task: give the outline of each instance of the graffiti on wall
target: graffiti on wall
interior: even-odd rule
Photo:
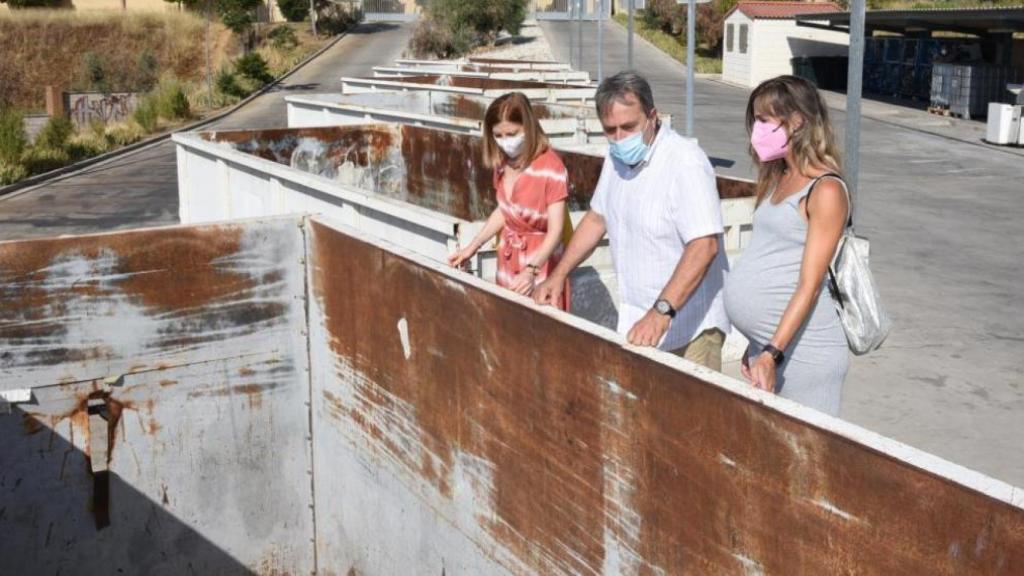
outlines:
[[[125,121],[129,119],[139,103],[139,93],[103,93],[91,92],[89,93],[65,93],[65,105],[71,119],[76,125],[85,126],[95,121],[106,123]]]

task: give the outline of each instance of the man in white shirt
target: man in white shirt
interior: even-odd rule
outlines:
[[[682,137],[659,122],[650,85],[642,76],[624,71],[601,82],[596,95],[596,106],[610,147],[591,204],[555,270],[535,289],[534,300],[545,305],[558,301],[567,275],[590,255],[607,232],[618,280],[620,299],[618,329],[633,345],[656,346],[716,370],[721,370],[721,350],[729,325],[721,294],[728,265],[721,242],[723,228],[720,203],[714,173],[708,157],[693,140]]]

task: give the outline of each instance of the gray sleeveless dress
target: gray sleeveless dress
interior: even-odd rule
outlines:
[[[750,342],[751,362],[771,339],[792,296],[797,288],[808,227],[799,210],[799,204],[809,191],[810,184],[776,205],[767,198],[754,212],[752,238],[726,279],[724,290],[724,303],[731,322]],[[824,277],[818,300],[785,352],[786,358],[777,373],[775,393],[832,415],[839,415],[842,385],[849,366],[848,344]]]

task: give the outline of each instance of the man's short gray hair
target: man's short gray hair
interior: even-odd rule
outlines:
[[[645,114],[649,115],[654,108],[654,100],[650,85],[644,77],[634,72],[624,71],[603,80],[596,91],[595,99],[598,116],[602,117],[608,112],[615,101],[623,102],[626,95],[631,93],[639,101]]]

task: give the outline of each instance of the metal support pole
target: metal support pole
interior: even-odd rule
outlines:
[[[865,38],[865,0],[851,0],[850,7],[849,54],[847,100],[847,118],[845,136],[845,165],[844,176],[849,189],[853,205],[857,205],[859,173],[859,149],[863,62]]]
[[[313,36],[317,38],[317,16],[315,4],[315,0],[310,0],[310,15],[312,31]]]
[[[569,63],[572,69],[576,69],[576,40],[575,35],[572,34],[570,29],[569,37],[570,43],[570,48]],[[568,8],[569,14],[568,14],[570,23],[575,19],[576,0],[569,0]]]
[[[688,0],[687,15],[687,57],[686,112],[686,136],[693,137],[694,125],[694,93],[695,71],[695,36],[696,4],[695,0]]]
[[[578,58],[577,69],[582,71],[583,67],[583,22],[584,0],[577,0],[577,39],[578,37],[577,45],[578,47],[577,52]]]
[[[211,9],[212,0],[207,0],[205,7],[205,15],[206,19],[205,26],[205,40],[206,80],[209,104],[209,109],[212,110],[215,108],[213,93],[212,66],[210,51],[210,43]]]
[[[628,0],[628,26],[627,57],[627,69],[633,70],[634,58],[634,22],[635,0]]]
[[[605,14],[605,0],[599,0],[597,24],[597,79],[599,83],[603,80],[603,60],[604,56],[603,35],[603,25]]]

